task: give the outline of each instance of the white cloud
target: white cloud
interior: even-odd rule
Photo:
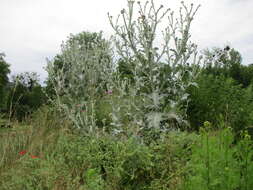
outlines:
[[[116,16],[119,12],[126,4],[126,0],[93,0],[91,1],[85,0],[0,0],[0,16],[1,20],[0,29],[0,51],[4,51],[7,55],[6,59],[11,63],[11,69],[13,72],[32,71],[39,72],[44,79],[46,74],[42,67],[46,65],[45,57],[52,57],[60,51],[60,43],[65,40],[70,33],[77,33],[85,30],[94,31],[98,31],[102,30],[108,35],[112,33],[107,16],[107,12]],[[253,13],[251,10],[253,7],[253,0],[185,0],[186,3],[202,4],[202,6],[198,12],[192,26],[192,34],[193,40],[197,42],[200,48],[224,45],[228,43],[240,51],[244,59],[244,63],[253,63],[252,45],[253,37]],[[163,3],[165,7],[169,6],[173,9],[177,8],[180,4],[180,0],[156,0],[157,5]]]

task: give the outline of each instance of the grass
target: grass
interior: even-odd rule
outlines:
[[[36,119],[32,121],[27,122],[27,124],[12,123],[13,128],[9,129],[1,129],[0,134],[0,178],[2,182],[0,182],[0,189],[35,189],[33,186],[29,185],[29,179],[27,182],[27,175],[35,176],[32,173],[37,170],[34,168],[40,169],[44,166],[37,165],[36,161],[40,161],[44,162],[48,159],[46,157],[48,153],[53,152],[56,141],[63,132],[64,126],[58,127],[56,127],[60,125],[59,119],[58,121],[50,118],[51,117],[49,112],[42,112],[37,114]],[[13,181],[17,181],[18,184],[13,185]],[[23,156],[21,152],[27,152]]]

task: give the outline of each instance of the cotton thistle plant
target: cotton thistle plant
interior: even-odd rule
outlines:
[[[52,84],[56,95],[56,100],[53,101],[57,106],[73,123],[76,128],[81,129],[86,133],[90,133],[96,130],[95,104],[98,96],[107,91],[112,76],[113,68],[111,59],[112,57],[110,43],[102,38],[102,34],[90,33],[86,32],[75,36],[71,36],[69,40],[62,44],[61,55],[61,65],[59,66],[55,65],[54,61],[49,61],[47,68],[50,83]]]
[[[189,99],[186,89],[189,85],[197,85],[193,82],[198,72],[198,66],[201,60],[197,50],[197,45],[190,41],[190,26],[199,7],[194,8],[192,3],[189,9],[183,2],[179,12],[179,18],[175,18],[174,12],[169,9],[164,9],[163,5],[156,7],[153,0],[143,4],[137,1],[138,11],[137,16],[135,10],[136,1],[129,0],[127,9],[122,9],[119,15],[115,20],[108,12],[109,21],[115,33],[113,37],[118,56],[120,59],[124,60],[126,65],[134,61],[134,68],[131,68],[135,83],[129,88],[134,89],[129,91],[129,96],[133,97],[137,95],[142,98],[142,104],[136,104],[135,100],[128,103],[137,110],[132,117],[136,125],[140,125],[140,129],[147,127],[156,129],[175,127],[174,123],[178,124],[186,123],[184,119],[185,114],[185,110],[180,107],[181,103],[186,101],[186,107]],[[161,126],[162,121],[172,121],[166,126]],[[161,69],[169,68],[170,72],[165,73],[161,73]]]

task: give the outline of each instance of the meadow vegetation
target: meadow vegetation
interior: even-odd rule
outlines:
[[[126,9],[121,10],[119,16],[115,18],[108,13],[108,18],[115,33],[110,40],[104,38],[103,33],[87,32],[71,35],[62,45],[61,52],[48,62],[47,68],[48,76],[45,86],[41,86],[37,73],[21,73],[8,80],[9,66],[4,59],[4,54],[0,54],[0,87],[0,189],[7,190],[105,190],[249,190],[253,189],[253,142],[251,137],[253,133],[253,65],[241,65],[242,58],[239,52],[230,47],[208,49],[200,53],[190,38],[190,26],[198,12],[199,6],[181,4],[178,15],[169,9],[155,5],[154,1],[143,3],[128,0]]]

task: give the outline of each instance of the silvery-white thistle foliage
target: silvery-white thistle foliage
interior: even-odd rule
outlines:
[[[195,8],[192,3],[188,9],[183,2],[179,12],[179,18],[175,18],[174,12],[169,9],[164,10],[164,6],[156,7],[153,0],[144,4],[132,0],[128,0],[128,8],[121,10],[121,14],[114,20],[112,16],[108,15],[111,25],[115,32],[114,40],[118,56],[125,61],[125,65],[133,61],[135,66],[132,69],[135,83],[130,87],[129,94],[130,97],[139,96],[142,100],[142,104],[138,104],[134,101],[129,102],[129,105],[136,108],[136,112],[132,117],[136,125],[140,124],[140,128],[147,127],[164,128],[173,126],[160,126],[161,122],[172,120],[179,124],[184,122],[183,118],[185,109],[180,108],[181,103],[185,102],[186,106],[189,99],[185,89],[191,85],[197,85],[193,82],[198,72],[198,65],[201,59],[197,51],[197,46],[190,41],[190,36],[189,29],[194,16],[199,7]],[[170,67],[170,72],[161,74],[161,70],[166,67]],[[136,3],[138,7],[138,15],[135,14]]]
[[[77,128],[81,129],[88,133],[94,131],[96,127],[95,114],[94,106],[96,102],[96,97],[107,89],[110,82],[113,70],[111,49],[109,42],[103,39],[101,35],[92,39],[92,34],[87,33],[83,40],[81,35],[79,35],[80,38],[73,36],[65,43],[62,44],[61,54],[62,62],[62,66],[57,69],[55,69],[54,61],[49,62],[47,69],[50,81],[53,85],[55,91],[56,97],[55,103],[69,118]]]

